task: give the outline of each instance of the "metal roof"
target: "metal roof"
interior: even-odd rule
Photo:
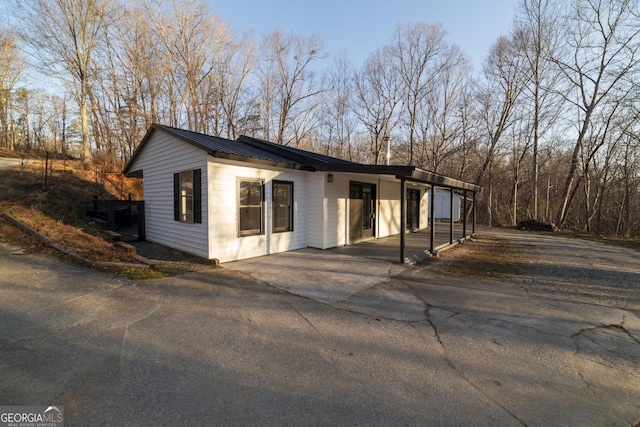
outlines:
[[[353,162],[317,153],[295,148],[248,136],[243,135],[238,138],[238,142],[242,142],[257,148],[263,149],[273,153],[287,157],[316,168],[322,168],[323,165],[358,165],[358,163]]]
[[[304,165],[291,159],[260,148],[256,146],[249,145],[242,142],[240,140],[236,141],[181,129],[160,125],[153,125],[155,128],[161,129],[178,137],[186,142],[194,144],[203,149],[215,157],[239,156],[249,159],[265,160],[265,161],[289,164],[295,166],[304,166]],[[224,154],[228,156],[220,156]]]
[[[143,150],[152,133],[157,130],[166,132],[186,142],[204,150],[213,157],[271,166],[312,171],[343,172],[365,174],[390,175],[398,179],[431,184],[451,188],[475,191],[480,191],[481,187],[476,185],[419,169],[413,166],[404,166],[366,165],[312,152],[278,144],[260,139],[241,135],[236,141],[157,124],[153,124],[141,142],[123,172],[128,176],[139,176],[140,171],[132,170],[131,167],[139,153]]]

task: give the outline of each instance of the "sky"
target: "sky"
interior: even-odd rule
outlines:
[[[480,71],[482,63],[491,46],[500,35],[508,34],[518,0],[325,0],[321,1],[267,0],[209,0],[210,10],[230,24],[232,28],[242,32],[252,30],[258,35],[278,28],[285,32],[305,35],[318,34],[324,41],[327,52],[334,57],[344,52],[350,56],[356,66],[360,66],[372,52],[390,42],[397,24],[424,22],[431,24],[442,24],[448,34],[447,41],[461,48],[470,58],[476,74]]]

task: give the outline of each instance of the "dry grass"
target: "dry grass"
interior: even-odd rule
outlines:
[[[35,161],[13,169],[0,171],[0,213],[8,213],[57,243],[86,258],[92,262],[131,262],[130,258],[121,250],[116,248],[104,238],[103,230],[91,224],[86,218],[87,212],[93,210],[92,200],[94,196],[101,198],[123,198],[132,193],[134,200],[142,198],[142,186],[140,180],[127,179],[118,174],[109,174],[101,167],[88,167],[76,161],[55,160],[49,165],[50,171],[45,184],[45,161]],[[0,239],[22,246],[31,251],[43,251],[42,245],[3,220],[0,223]]]
[[[515,250],[508,241],[489,237],[481,235],[477,235],[471,240],[441,253],[437,258],[428,260],[428,264],[435,270],[446,273],[485,278],[490,277],[503,277],[521,273],[520,255]]]
[[[606,244],[640,251],[640,236],[631,237],[598,235],[593,235],[577,232],[572,232],[564,231],[559,234],[566,237],[582,239]]]

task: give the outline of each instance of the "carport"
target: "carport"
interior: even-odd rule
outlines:
[[[400,222],[403,232],[391,236],[367,240],[334,249],[339,251],[373,258],[398,261],[402,263],[412,263],[430,254],[436,254],[440,250],[469,238],[475,233],[476,215],[476,195],[482,188],[473,184],[422,170],[414,166],[369,165],[351,164],[325,165],[324,170],[328,171],[391,176],[399,183]],[[429,190],[429,225],[426,229],[415,230],[408,226],[408,192],[407,183],[414,183],[426,186]],[[448,194],[448,220],[436,220],[436,191],[445,189]],[[460,218],[456,221],[454,204],[454,200],[460,200]]]

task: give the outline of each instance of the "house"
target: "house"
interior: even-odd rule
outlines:
[[[433,188],[444,188],[472,196],[479,190],[477,186],[421,170],[412,166],[365,165],[244,136],[234,141],[161,125],[154,124],[147,132],[125,169],[125,175],[144,178],[146,236],[147,240],[207,258],[218,258],[221,263],[309,247],[323,249],[352,244],[363,240],[399,234],[404,229],[426,229],[433,218]]]

